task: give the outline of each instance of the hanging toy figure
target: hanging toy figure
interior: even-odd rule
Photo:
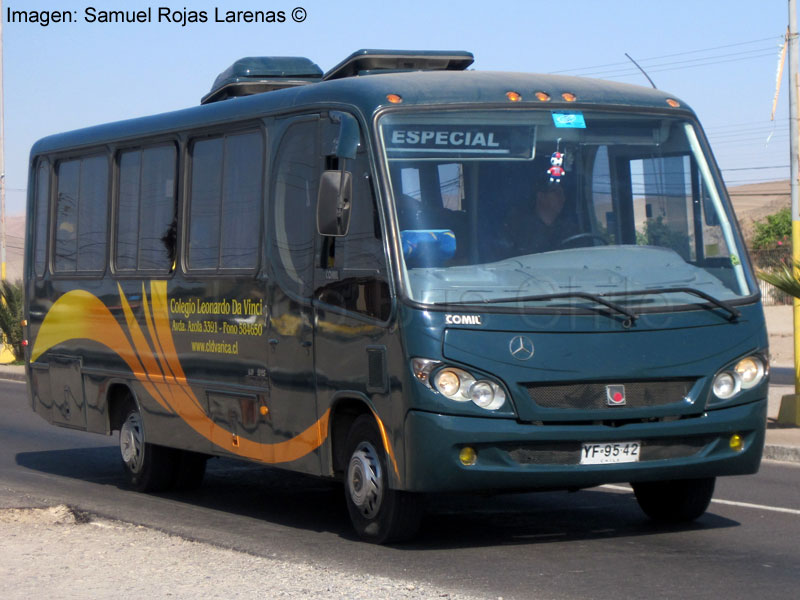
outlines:
[[[557,151],[550,156],[551,167],[547,171],[550,176],[550,182],[560,183],[561,177],[565,175],[565,171],[562,166],[564,161],[564,153]]]

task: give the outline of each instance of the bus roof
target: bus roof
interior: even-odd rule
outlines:
[[[655,89],[608,81],[569,76],[480,71],[422,71],[383,73],[343,78],[226,100],[167,113],[116,122],[49,136],[37,141],[31,152],[31,156],[165,134],[180,130],[196,128],[317,106],[350,107],[367,119],[379,109],[391,105],[387,99],[388,94],[400,95],[403,107],[414,106],[481,105],[568,109],[588,108],[598,106],[623,108],[676,110],[667,101],[675,98]],[[545,92],[552,100],[543,103],[535,97],[536,92]],[[506,95],[510,91],[518,93],[522,100],[512,103]],[[564,93],[573,94],[576,100],[568,103],[561,98]],[[691,111],[681,100],[678,110]]]

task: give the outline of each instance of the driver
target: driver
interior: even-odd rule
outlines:
[[[575,235],[578,231],[573,215],[564,209],[566,202],[565,193],[560,183],[548,183],[535,192],[531,214],[520,216],[518,222],[515,243],[516,248],[520,254],[529,254],[557,250],[565,248],[562,244],[565,240]]]

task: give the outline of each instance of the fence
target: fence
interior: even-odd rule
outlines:
[[[750,256],[756,271],[773,272],[781,272],[783,265],[791,266],[792,262],[792,256],[791,247],[787,246],[786,248],[763,250],[750,250]],[[758,281],[762,296],[762,302],[765,306],[774,305],[785,305],[792,304],[793,298],[765,281],[758,279]]]

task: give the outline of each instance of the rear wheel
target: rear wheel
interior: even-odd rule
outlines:
[[[653,482],[641,482],[632,484],[637,501],[644,512],[652,519],[659,522],[674,523],[690,522],[700,517],[706,510],[712,498],[715,485],[715,478]]]
[[[120,450],[122,462],[130,485],[135,489],[142,492],[166,490],[174,484],[178,460],[178,451],[166,447],[148,443],[146,439],[142,416],[137,405],[131,401],[124,411],[124,416],[120,432]]]
[[[349,432],[346,445],[348,458],[344,488],[347,507],[356,532],[363,540],[375,543],[391,543],[410,539],[417,533],[421,514],[418,497],[413,494],[390,489],[386,457],[382,441],[374,421],[369,415],[363,415],[355,421]]]

